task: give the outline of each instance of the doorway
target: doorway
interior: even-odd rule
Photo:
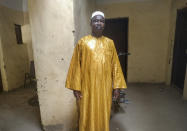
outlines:
[[[184,87],[185,74],[186,70],[187,56],[187,36],[186,38],[187,30],[187,8],[182,9],[178,10],[177,15],[176,27],[175,40],[173,55],[173,62],[172,73],[171,84],[177,86],[179,88],[183,89]]]
[[[116,18],[114,19],[106,19],[105,22],[104,36],[111,38],[114,41],[115,45],[118,55],[122,69],[124,76],[127,82],[127,70],[128,54],[129,56],[128,49],[128,18]]]
[[[0,92],[4,91],[3,90],[2,78],[1,73],[1,68],[0,71]]]

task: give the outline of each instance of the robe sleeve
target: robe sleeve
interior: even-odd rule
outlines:
[[[81,40],[80,40],[74,49],[73,55],[71,60],[67,76],[66,81],[65,87],[69,89],[74,90],[81,91],[81,45],[80,47],[81,43]]]
[[[112,49],[113,53],[112,60],[112,72],[113,88],[115,89],[119,89],[117,88],[122,89],[123,89],[127,88],[123,73],[121,67],[118,56],[116,50],[113,40],[112,42]]]

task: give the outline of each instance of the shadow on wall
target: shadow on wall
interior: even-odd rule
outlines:
[[[0,92],[4,91],[3,90],[2,78],[1,73],[1,68],[0,71]]]
[[[75,29],[73,33],[74,33],[75,39],[75,44],[76,44],[78,40],[82,37],[91,33],[90,22],[90,18],[93,11],[95,11],[96,7],[96,4],[94,0],[75,0],[74,3],[74,23]]]

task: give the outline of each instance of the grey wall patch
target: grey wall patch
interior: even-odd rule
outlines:
[[[28,10],[28,0],[0,0],[0,5],[5,6],[7,7],[15,10],[27,12]]]

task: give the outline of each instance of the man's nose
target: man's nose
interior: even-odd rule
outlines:
[[[101,25],[101,21],[98,21],[97,24],[100,25]]]

